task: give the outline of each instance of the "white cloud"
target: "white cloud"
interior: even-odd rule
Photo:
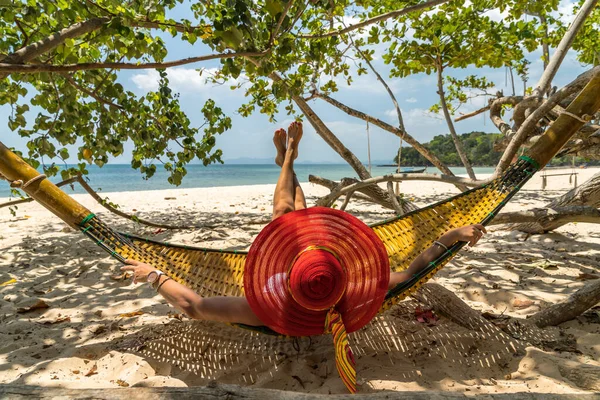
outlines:
[[[156,90],[158,87],[159,75],[156,70],[148,70],[141,74],[134,75],[131,79],[138,88],[147,91]]]
[[[405,101],[409,103],[415,103],[419,101],[416,98],[412,97],[405,100]]]
[[[397,117],[397,113],[395,109],[388,109],[390,110],[386,110],[384,113],[387,117],[391,117],[395,118]]]
[[[172,68],[167,70],[167,75],[170,83],[170,87],[175,90],[182,93],[189,92],[207,91],[220,86],[210,82],[207,83],[207,79],[213,75],[219,70],[216,68],[199,69],[183,68]],[[159,73],[155,70],[148,70],[143,73],[134,75],[131,79],[138,88],[144,90],[149,91],[158,89]],[[232,80],[228,80],[224,86],[229,90],[229,86],[237,84],[245,78],[243,74],[238,79]]]
[[[421,108],[415,108],[408,110],[402,110],[403,118],[406,124],[409,121],[416,123],[418,122],[424,124],[432,125],[436,125],[443,122],[442,115],[433,113],[427,109]],[[385,116],[394,121],[398,120],[397,119],[397,114],[395,109],[389,109],[384,112]]]
[[[575,18],[576,13],[573,13],[573,8],[575,4],[575,1],[564,1],[559,4],[557,13],[553,13],[553,15],[561,20],[565,24],[570,25]]]
[[[485,12],[483,15],[489,17],[492,21],[499,22],[505,21],[509,16],[509,14],[508,9],[502,12],[498,9],[496,8]]]

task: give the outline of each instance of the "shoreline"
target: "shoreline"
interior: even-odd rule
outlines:
[[[174,186],[170,188],[162,189],[130,190],[104,192],[102,191],[96,192],[102,197],[120,195],[126,193],[130,193],[134,195],[155,194],[162,192],[174,195],[185,192],[202,190],[207,191],[222,190],[226,192],[233,190],[250,188],[260,190],[273,191],[277,182],[273,183],[267,183],[203,187],[197,187],[183,188]],[[596,167],[590,167],[583,169],[576,169],[579,175],[591,176],[600,171],[600,166]],[[68,186],[61,188],[69,195],[76,199],[80,199],[84,196],[90,196],[86,193],[74,193]],[[449,183],[439,182],[429,182],[439,187],[451,189],[447,192],[452,192],[453,185]],[[573,168],[562,168],[552,169],[552,172],[571,173]],[[19,199],[16,197],[0,197],[0,204],[12,200]],[[541,180],[539,171],[525,187],[531,186],[531,181]],[[408,180],[402,182],[401,185],[407,185],[412,188],[412,184],[418,182],[424,181],[412,181]],[[304,186],[320,187],[320,186],[301,180],[300,183]],[[492,174],[479,174],[478,179],[486,179]],[[557,189],[561,189],[565,187],[564,181],[557,185]],[[456,174],[457,177],[469,178],[467,174]],[[379,184],[382,189],[387,190],[386,184]],[[8,182],[0,181],[0,184],[5,183],[8,187]],[[581,179],[578,183],[583,183],[586,179]],[[550,181],[548,185],[551,186],[554,182]],[[321,187],[323,190],[329,191],[327,188]],[[581,171],[588,171],[585,174]],[[90,184],[93,184],[93,180]]]

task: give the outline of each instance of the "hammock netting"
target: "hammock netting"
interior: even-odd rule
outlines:
[[[386,246],[392,272],[406,270],[414,258],[429,247],[444,233],[451,229],[475,223],[487,224],[506,203],[537,170],[537,162],[527,157],[523,157],[511,166],[503,176],[485,185],[432,205],[371,226],[373,230]],[[133,259],[150,264],[163,271],[175,280],[195,291],[203,297],[222,296],[243,296],[244,266],[248,252],[218,250],[186,246],[154,241],[144,238],[114,231],[91,213],[81,224],[81,231],[118,260]],[[402,283],[388,293],[380,311],[384,311],[409,295],[432,277],[463,247],[464,243],[458,243],[410,280]],[[265,332],[268,328],[247,327]]]

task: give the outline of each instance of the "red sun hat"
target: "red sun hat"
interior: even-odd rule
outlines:
[[[303,336],[323,334],[328,310],[333,309],[340,313],[347,332],[356,331],[369,322],[377,313],[387,292],[390,275],[388,255],[382,242],[368,226],[355,217],[345,212],[325,207],[313,207],[284,214],[266,226],[252,244],[245,264],[244,285],[245,294],[252,309],[265,325],[279,333],[292,336]]]

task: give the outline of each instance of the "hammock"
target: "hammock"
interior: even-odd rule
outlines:
[[[391,271],[405,270],[416,256],[432,245],[433,241],[450,229],[476,223],[487,224],[537,171],[545,165],[584,124],[584,118],[597,112],[600,107],[600,74],[596,74],[567,109],[532,147],[528,153],[512,164],[502,176],[487,184],[424,208],[369,226],[383,243],[387,252]],[[248,252],[219,250],[187,246],[155,241],[114,231],[93,214],[62,191],[0,143],[0,174],[19,186],[28,194],[70,225],[79,229],[113,257],[122,262],[126,259],[135,259],[152,265],[168,274],[174,280],[194,290],[203,297],[220,296],[244,296],[244,267]],[[445,265],[466,243],[458,242],[416,275],[388,292],[379,312],[383,312],[415,291]],[[258,332],[279,335],[268,327],[255,327],[238,325]]]

